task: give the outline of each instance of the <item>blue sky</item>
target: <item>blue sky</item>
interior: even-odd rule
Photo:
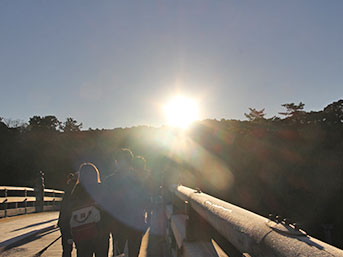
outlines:
[[[0,0],[0,117],[26,120],[34,115],[56,115],[61,121],[70,116],[83,123],[85,128],[110,128],[143,125],[159,126],[165,122],[160,106],[176,93],[182,93],[200,100],[200,118],[244,119],[244,112],[248,112],[248,107],[265,108],[268,118],[283,110],[280,104],[304,101],[306,110],[318,110],[343,97],[343,0],[318,1],[314,0],[292,1],[219,1],[186,0],[180,1],[76,1]]]

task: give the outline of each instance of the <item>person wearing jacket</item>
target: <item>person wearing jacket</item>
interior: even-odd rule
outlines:
[[[129,257],[137,257],[139,253],[142,238],[147,226],[145,222],[145,212],[150,200],[141,178],[137,174],[132,167],[133,153],[128,149],[122,149],[117,153],[116,160],[116,169],[114,173],[105,180],[107,202],[112,203],[105,207],[106,211],[111,219],[110,227],[113,239],[117,244],[120,251],[123,251],[126,241],[128,241],[128,247]]]
[[[62,199],[60,210],[58,222],[58,226],[59,226],[62,238],[62,247],[63,251],[62,253],[62,257],[71,257],[72,250],[73,248],[73,244],[71,232],[69,223],[70,219],[70,216],[68,208],[68,204],[70,200],[71,191],[75,185],[76,182],[75,177],[73,173],[70,173],[67,178],[66,185],[64,192],[63,201]]]
[[[106,225],[106,217],[99,203],[103,201],[103,190],[99,172],[95,165],[91,163],[84,163],[79,167],[78,178],[76,184],[72,191],[69,199],[68,210],[69,217],[65,219],[69,220],[73,239],[75,243],[78,257],[91,257],[94,253],[96,257],[108,257],[109,239],[109,231]]]

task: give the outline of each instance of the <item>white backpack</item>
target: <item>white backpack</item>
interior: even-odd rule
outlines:
[[[81,208],[73,210],[71,216],[70,224],[73,240],[76,242],[91,240],[97,237],[98,233],[98,224],[101,219],[100,211],[94,206],[92,205]]]

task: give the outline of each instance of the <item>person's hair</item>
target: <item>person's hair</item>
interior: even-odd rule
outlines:
[[[146,170],[146,161],[144,157],[140,156],[136,156],[133,161],[133,166],[135,169],[142,170]]]
[[[93,175],[96,183],[101,183],[100,176],[100,174],[98,170],[94,164],[89,162],[79,165],[81,166],[80,167],[78,171],[78,175],[77,184],[81,183],[80,182],[80,178],[85,174],[89,175]]]
[[[131,150],[127,148],[121,148],[118,152],[117,150],[116,156],[116,160],[119,161],[123,161],[121,160],[127,161],[127,163],[131,164],[133,159],[133,154]]]

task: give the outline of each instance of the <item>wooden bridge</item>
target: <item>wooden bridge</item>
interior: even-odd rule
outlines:
[[[343,251],[335,247],[314,238],[292,224],[260,216],[256,214],[193,189],[179,185],[175,185],[164,191],[163,195],[156,197],[150,224],[143,237],[139,256],[160,256],[164,257],[185,256],[189,257],[214,256],[287,256],[343,256]],[[0,186],[0,202],[1,206],[0,215],[0,256],[33,256],[58,238],[60,234],[57,224],[59,203],[62,199],[63,191],[48,189],[44,189],[44,195],[43,212],[36,212],[36,199],[34,189],[25,187],[14,187]],[[59,239],[47,249],[41,256],[62,256],[62,251],[61,243]],[[112,256],[111,248],[108,256]],[[72,256],[76,256],[75,251]]]

